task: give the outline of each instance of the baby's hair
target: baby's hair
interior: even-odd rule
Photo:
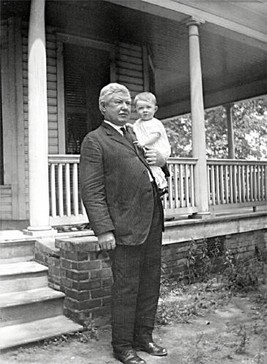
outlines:
[[[146,101],[154,104],[155,106],[157,103],[157,102],[156,98],[154,94],[150,92],[144,92],[137,94],[134,99],[134,103],[135,107],[136,105],[139,100],[144,101]]]

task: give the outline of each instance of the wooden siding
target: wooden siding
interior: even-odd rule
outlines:
[[[12,192],[11,185],[7,185],[3,186],[0,186],[0,202],[1,200],[0,209],[0,220],[11,220],[12,218]]]
[[[116,52],[116,76],[117,82],[125,85],[129,89],[133,100],[137,93],[144,91],[144,83],[143,50],[141,46],[128,44],[124,43],[119,43]],[[132,120],[136,120],[137,116],[133,108]]]
[[[22,69],[22,56],[21,25],[20,19],[16,18],[9,18],[6,24],[4,36],[6,40],[1,45],[2,91],[3,95],[2,104],[3,122],[2,126],[3,134],[3,148],[4,184],[12,186],[11,203],[13,209],[11,212],[12,219],[16,220],[25,218],[25,165],[24,134],[23,122]]]

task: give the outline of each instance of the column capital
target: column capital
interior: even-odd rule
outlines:
[[[185,21],[186,26],[188,27],[192,25],[196,25],[198,26],[205,23],[205,20],[194,16],[190,17]]]
[[[221,105],[226,109],[228,109],[229,107],[229,109],[233,107],[234,103],[235,102],[229,102]]]

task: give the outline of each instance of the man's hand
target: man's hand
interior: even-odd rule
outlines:
[[[160,152],[154,149],[145,149],[145,157],[149,165],[152,165],[160,167],[164,166],[165,162],[166,163],[165,159]]]
[[[98,235],[98,243],[99,245],[97,250],[99,251],[104,250],[112,250],[114,249],[116,245],[116,241],[113,233],[112,232],[108,232],[100,235]]]

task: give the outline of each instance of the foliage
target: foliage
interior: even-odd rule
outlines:
[[[192,157],[192,138],[191,121],[189,113],[188,115],[180,116],[171,119],[171,120],[164,122],[164,123],[171,147],[171,157]]]
[[[267,105],[266,98],[262,98],[254,99],[236,103],[232,106],[232,116],[234,133],[235,151],[235,157],[239,159],[260,159],[267,158]],[[228,158],[227,116],[226,109],[222,106],[205,111],[206,144],[207,158]],[[181,157],[192,157],[192,126],[190,113],[182,116],[178,116],[170,119],[164,123],[170,142],[172,149],[172,156]]]
[[[186,262],[187,271],[186,278],[188,279],[188,283],[190,284],[198,280],[205,281],[209,280],[213,269],[215,260],[220,254],[220,240],[217,238],[209,241],[207,239],[203,239],[197,243],[194,239],[191,240],[187,254],[187,264]]]
[[[161,298],[159,302],[156,319],[158,324],[165,325],[172,323],[170,322],[190,323],[193,318],[203,316],[207,312],[213,310],[230,299],[231,293],[223,287],[222,283],[218,283],[216,278],[215,278],[205,282],[196,283],[188,285],[182,284],[174,280],[170,284],[166,281],[162,283],[162,286],[168,286],[168,294],[165,290],[165,295],[161,293]]]
[[[239,256],[235,257],[232,252],[227,250],[225,253],[225,269],[223,273],[223,279],[225,286],[229,289],[233,291],[246,291],[254,289],[258,286],[259,278],[261,276],[263,269],[263,262],[261,257],[257,256],[251,258],[250,256],[247,260],[242,259],[242,261]]]
[[[185,280],[182,282],[174,278],[171,280],[166,279],[162,282],[161,289],[161,298],[158,309],[157,316],[157,323],[164,325],[168,324],[173,321],[183,323],[189,323],[191,319],[197,316],[201,316],[206,312],[217,307],[222,303],[229,299],[232,295],[238,292],[248,292],[257,289],[259,282],[259,277],[262,277],[264,264],[264,258],[259,250],[255,248],[255,255],[245,260],[234,254],[230,250],[222,251],[222,245],[219,238],[209,240],[205,239],[197,242],[192,239],[187,254],[187,259]],[[238,335],[242,338],[238,351],[242,352],[247,344],[246,339],[246,335]],[[218,257],[223,261],[218,272]],[[184,284],[185,281],[190,284]]]
[[[251,158],[258,159],[267,158],[267,105],[266,100],[262,99],[256,99],[242,102],[233,106],[233,121],[235,133],[236,153],[236,158]]]

